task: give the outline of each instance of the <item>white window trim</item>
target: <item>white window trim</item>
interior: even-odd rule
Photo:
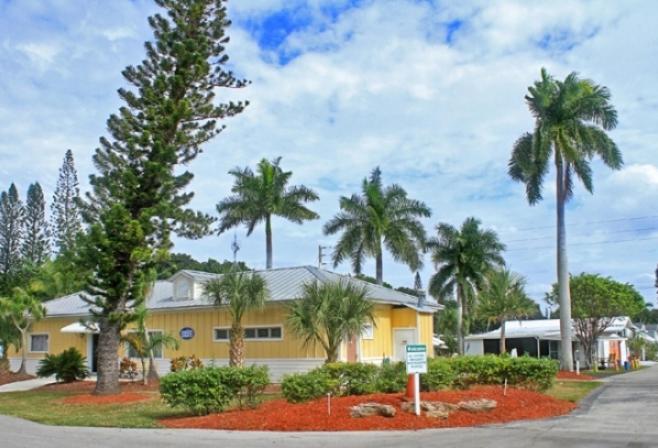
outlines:
[[[361,332],[360,337],[361,340],[374,340],[375,338],[375,328],[374,323],[370,322],[372,323],[367,323],[362,327],[364,327]],[[366,327],[370,327],[371,331],[371,336],[367,336],[364,331]]]
[[[48,353],[50,348],[50,334],[46,332],[41,332],[43,333],[30,333],[29,336],[29,348],[28,352],[31,353]],[[32,349],[32,337],[35,336],[45,336],[47,337],[46,342],[46,350],[44,351],[36,351]]]
[[[281,337],[277,338],[244,338],[245,342],[274,342],[283,341],[284,337],[284,326],[281,324],[263,324],[261,325],[254,325],[244,326],[243,330],[249,329],[268,328],[279,328],[281,331]],[[228,339],[216,339],[216,334],[215,330],[225,329],[230,331],[231,327],[229,326],[215,326],[212,331],[213,342],[226,343],[230,342],[230,334]]]
[[[153,359],[160,360],[165,359],[165,346],[161,347],[161,356],[154,356]],[[130,357],[130,347],[128,343],[126,342],[125,350],[126,352],[126,356],[131,358],[129,359],[140,359],[137,357]],[[164,335],[165,334],[164,330],[158,329],[148,329],[147,332],[150,333],[160,333]],[[136,333],[139,332],[135,329],[128,329],[128,333]]]

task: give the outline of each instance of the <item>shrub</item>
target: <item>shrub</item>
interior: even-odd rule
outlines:
[[[395,363],[385,362],[379,369],[376,384],[376,390],[385,393],[392,393],[401,392],[405,390],[407,382],[406,365],[402,362]]]
[[[121,376],[126,376],[132,379],[137,376],[138,372],[137,364],[128,357],[124,357],[120,362],[119,371]]]
[[[161,379],[160,386],[160,392],[163,399],[170,407],[184,407],[197,414],[208,414],[212,412],[220,412],[227,408],[235,398],[241,407],[245,404],[252,407],[257,406],[262,400],[262,394],[269,381],[267,367],[252,366],[247,368],[231,367],[215,367],[188,369],[168,374]]]
[[[326,372],[320,369],[316,369],[306,373],[292,374],[284,376],[282,383],[282,393],[288,402],[297,403],[306,401],[323,396],[330,392],[335,388],[335,384]]]
[[[377,388],[378,367],[374,364],[358,363],[349,363],[338,362],[326,364],[319,369],[325,372],[334,384],[333,394],[342,396],[370,394],[376,392]]]
[[[52,355],[48,354],[44,359],[40,361],[36,376],[43,377],[49,377],[54,375],[57,381],[67,382],[66,383],[84,379],[88,376],[88,369],[86,363],[86,358],[75,348],[71,347],[58,355]]]
[[[487,355],[483,356],[461,356],[449,359],[452,369],[455,374],[455,386],[464,388],[474,384],[502,384],[504,380],[506,360],[512,359],[511,358],[492,355]]]
[[[424,391],[433,391],[453,387],[456,379],[456,375],[451,364],[450,359],[444,358],[432,358],[428,360],[428,365],[427,374],[420,374],[421,384],[421,389]]]
[[[547,358],[537,359],[523,356],[518,358],[508,358],[504,375],[508,380],[508,384],[512,384],[521,387],[542,391],[551,387],[559,369],[559,364],[555,361]]]

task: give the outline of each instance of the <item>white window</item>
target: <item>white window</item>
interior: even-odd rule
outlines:
[[[281,326],[264,326],[260,327],[248,327],[244,329],[244,340],[281,340],[283,339]],[[214,341],[230,341],[230,328],[214,328]]]
[[[35,353],[44,353],[48,352],[49,339],[49,335],[45,334],[31,334],[30,337],[30,344],[29,351]]]
[[[362,329],[361,338],[367,340],[373,340],[374,338],[374,327],[372,323],[368,323],[370,324],[365,324]]]
[[[159,344],[153,347],[153,357],[156,359],[163,359],[163,348],[161,344]],[[130,344],[127,344],[127,352],[129,358],[138,358],[141,356],[134,349]],[[161,336],[164,332],[160,330],[148,330],[149,337],[157,336]]]
[[[176,283],[175,294],[175,298],[178,299],[189,299],[190,297],[190,286],[188,281],[182,279],[177,282]]]

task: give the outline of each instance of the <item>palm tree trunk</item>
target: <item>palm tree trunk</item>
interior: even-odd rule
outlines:
[[[244,363],[244,338],[243,329],[240,323],[234,322],[231,329],[230,336],[230,342],[229,365],[236,367],[243,367]]]
[[[463,355],[464,353],[464,345],[463,322],[464,312],[462,292],[461,288],[458,284],[456,288],[457,308],[457,328],[458,350],[458,354]]]
[[[109,323],[106,319],[102,319],[99,324],[100,330],[99,334],[98,355],[98,371],[96,387],[94,393],[100,395],[104,395],[115,394],[119,392],[119,377],[118,354],[120,339],[120,329],[118,323]]]
[[[376,280],[378,285],[383,285],[383,256],[381,246],[381,241],[378,253],[376,257]]]
[[[20,330],[21,334],[21,342],[22,340],[21,347],[22,345],[21,354],[21,364],[19,369],[17,373],[20,374],[27,374],[26,368],[27,358],[27,346],[28,342],[27,337],[27,330]]]
[[[500,346],[499,350],[501,355],[506,353],[506,345],[505,326],[506,322],[504,318],[501,322]]]
[[[558,158],[556,162],[557,174],[557,263],[558,292],[560,307],[560,321],[561,341],[560,364],[562,370],[573,371],[572,336],[571,301],[570,297],[568,264],[567,257],[566,238],[565,215],[565,168],[563,163]]]
[[[266,269],[272,269],[273,261],[272,233],[271,222],[271,215],[268,214],[266,217],[265,229],[266,235]]]
[[[152,350],[149,354],[149,368],[147,377],[149,382],[154,383],[159,381],[159,375],[155,366],[155,361],[152,352]]]

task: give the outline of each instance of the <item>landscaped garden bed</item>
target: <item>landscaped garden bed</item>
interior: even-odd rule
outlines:
[[[32,375],[9,372],[0,372],[0,385],[33,379],[36,378]]]
[[[463,410],[457,410],[444,419],[416,415],[402,410],[401,407],[405,401],[403,394],[377,394],[331,398],[331,415],[326,397],[303,403],[289,403],[282,399],[266,402],[257,409],[235,410],[204,416],[162,419],[161,423],[170,428],[196,428],[238,430],[299,431],[400,430],[472,426],[500,423],[518,420],[547,418],[565,414],[577,407],[574,403],[553,398],[537,392],[526,390],[508,388],[506,395],[503,388],[498,386],[476,386],[467,390],[430,392],[422,393],[421,399],[455,404],[467,400],[489,399],[496,401],[497,405],[493,410],[482,412],[471,412]],[[358,418],[351,417],[351,407],[368,402],[374,402],[394,406],[397,412],[394,417],[373,416]]]

